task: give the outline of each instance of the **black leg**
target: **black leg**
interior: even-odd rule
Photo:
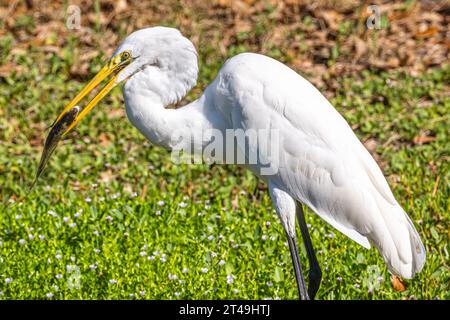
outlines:
[[[305,219],[301,204],[297,202],[297,216],[301,231],[302,236],[307,252],[310,267],[309,274],[309,280],[308,293],[310,298],[313,300],[320,286],[321,281],[322,277],[322,273],[318,262],[316,256],[309,233],[307,225]]]
[[[296,242],[295,235],[294,236],[288,235],[290,234],[286,232],[287,237],[293,263],[295,272],[298,289],[299,290],[300,300],[309,300],[309,297],[307,292],[304,278],[300,262],[298,250]]]

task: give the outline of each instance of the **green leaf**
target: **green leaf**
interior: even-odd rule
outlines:
[[[274,275],[274,281],[278,283],[279,282],[283,281],[284,279],[284,275],[282,270],[278,265],[276,268],[275,266]]]
[[[440,239],[439,238],[439,235],[437,231],[434,227],[431,227],[430,230],[432,237],[436,240]]]

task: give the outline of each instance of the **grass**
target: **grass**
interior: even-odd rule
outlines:
[[[0,200],[17,199],[15,205],[0,206],[0,299],[256,299],[269,298],[296,299],[298,295],[289,253],[284,233],[272,208],[267,192],[251,174],[233,166],[174,165],[168,152],[150,145],[126,120],[120,89],[115,89],[57,150],[37,187],[28,195],[27,188],[34,176],[41,150],[43,129],[84,84],[70,78],[70,49],[61,56],[50,54],[45,56],[32,50],[15,56],[15,62],[28,71],[0,79]],[[332,102],[354,128],[361,141],[373,140],[394,194],[415,223],[427,248],[428,258],[423,272],[407,283],[407,291],[394,292],[386,267],[375,249],[365,250],[310,213],[307,217],[324,276],[317,299],[450,299],[449,242],[449,126],[450,98],[447,94],[450,77],[450,66],[441,66],[415,78],[398,72],[382,73],[366,72],[359,78],[342,78]],[[216,74],[221,62],[205,54],[213,49],[200,49],[201,70],[199,85],[189,97],[195,97]],[[12,43],[5,37],[0,42],[2,58],[7,58]],[[91,73],[99,70],[103,56],[95,59]],[[432,137],[426,144],[414,143],[415,139],[424,136]],[[303,264],[307,253],[301,247]]]

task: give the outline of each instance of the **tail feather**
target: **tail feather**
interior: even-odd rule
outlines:
[[[397,204],[393,206],[385,202],[384,210],[380,210],[382,214],[384,222],[384,228],[379,228],[369,237],[380,252],[384,259],[390,271],[394,274],[403,278],[409,279],[422,270],[426,257],[425,249],[421,240],[411,220],[402,208]],[[391,210],[386,211],[387,207]]]
[[[409,217],[405,212],[405,216],[407,220],[410,234],[411,248],[413,252],[412,271],[412,275],[421,271],[424,265],[426,258],[426,253],[425,248],[422,242],[418,233]]]

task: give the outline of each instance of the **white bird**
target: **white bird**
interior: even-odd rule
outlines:
[[[198,71],[197,53],[193,44],[176,29],[163,27],[155,27],[139,30],[127,36],[114,53],[107,64],[69,104],[55,122],[109,75],[115,74],[105,87],[92,99],[65,133],[69,131],[117,84],[124,82],[123,90],[127,115],[132,124],[152,143],[170,149],[179,146],[179,140],[174,139],[174,131],[181,137],[202,137],[191,152],[202,154],[214,138],[204,132],[216,130],[226,136],[226,130],[265,131],[277,132],[277,141],[264,137],[256,141],[247,139],[234,142],[233,148],[247,160],[252,155],[258,155],[257,162],[244,164],[267,183],[274,207],[286,232],[293,262],[300,298],[305,299],[314,298],[319,287],[322,275],[310,238],[302,209],[302,203],[342,233],[366,248],[372,243],[379,251],[391,273],[404,278],[410,278],[422,269],[425,261],[425,249],[412,222],[394,197],[379,167],[343,118],[314,86],[287,66],[269,57],[252,53],[242,53],[227,60],[215,79],[206,89],[201,97],[183,107],[171,110],[165,107],[181,100],[196,83]],[[296,215],[299,222],[310,265],[308,290],[304,280],[296,243],[295,228]],[[276,170],[262,174],[267,164]],[[276,145],[278,152],[271,153],[269,149]]]

